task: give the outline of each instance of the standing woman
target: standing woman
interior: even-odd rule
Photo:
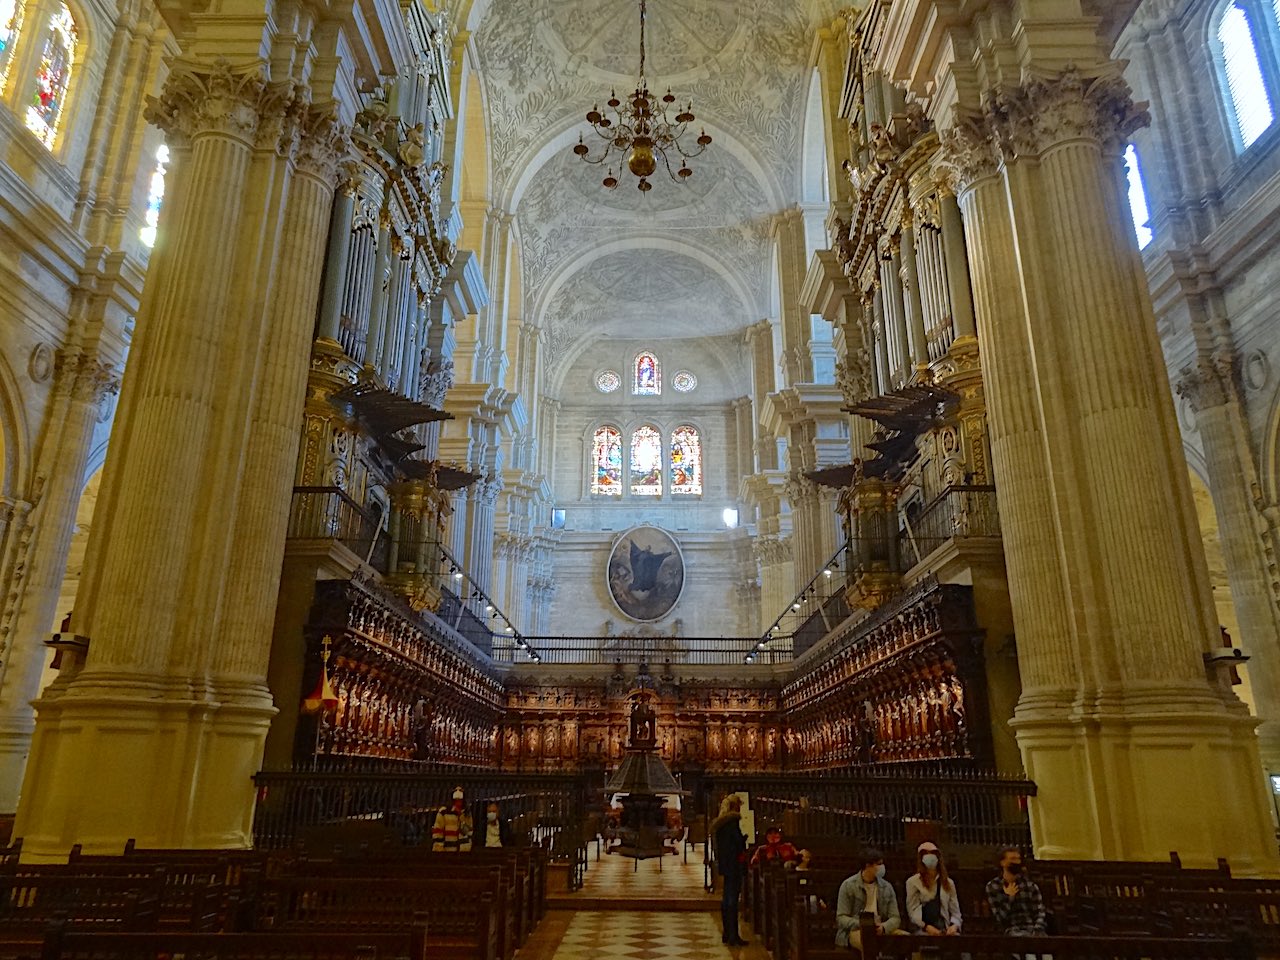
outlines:
[[[937,845],[927,841],[917,848],[917,871],[908,878],[905,885],[908,917],[914,933],[928,935],[954,935],[960,932],[962,919],[958,898],[954,884],[949,878]]]
[[[713,822],[710,829],[717,868],[723,879],[722,906],[723,935],[722,942],[731,946],[743,946],[748,943],[740,937],[738,924],[739,903],[746,867],[746,837],[741,831],[741,798],[731,794],[722,801],[720,814]]]

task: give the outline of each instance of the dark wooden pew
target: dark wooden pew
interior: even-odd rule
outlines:
[[[46,933],[38,956],[43,960],[154,960],[176,956],[199,957],[203,960],[363,960],[426,960],[429,956],[425,925],[415,925],[402,932],[367,932],[351,933],[332,931],[304,933],[279,932],[261,933],[202,933],[168,932],[159,933],[77,932],[59,924]]]
[[[428,948],[433,960],[501,960],[501,936],[498,907],[491,880],[354,879],[347,877],[282,877],[264,882],[243,918],[255,929],[290,932],[336,930],[348,932],[369,932],[403,930],[413,923],[425,921],[429,927]]]
[[[873,923],[864,917],[861,927],[863,957],[880,959],[920,957],[941,960],[1021,960],[1097,960],[1246,960],[1254,956],[1248,943],[1226,939],[1193,940],[1172,938],[1099,936],[1093,937],[1011,937],[999,935],[961,935],[949,937],[915,937],[877,936]]]
[[[419,861],[401,860],[367,862],[359,861],[303,861],[280,874],[278,878],[323,879],[346,880],[356,885],[369,880],[410,880],[437,881],[443,884],[458,882],[482,882],[492,894],[498,914],[499,960],[512,960],[516,949],[523,944],[531,928],[526,909],[525,876],[517,872],[514,860],[473,863],[465,856],[441,854],[434,858],[425,858]]]

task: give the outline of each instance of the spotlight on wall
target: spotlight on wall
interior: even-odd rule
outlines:
[[[505,632],[509,634],[513,634],[514,630],[512,625],[508,624],[505,628]]]
[[[794,610],[800,610],[801,604],[799,600],[796,600],[792,605]]]
[[[485,608],[486,613],[494,613],[494,608],[492,604],[488,603]]]
[[[463,573],[459,570],[454,569],[453,576],[455,580],[461,580],[463,577]]]
[[[833,575],[834,569],[829,566],[824,571],[825,576],[829,577]]]

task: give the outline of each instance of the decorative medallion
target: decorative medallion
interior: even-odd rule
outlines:
[[[697,378],[692,372],[686,371],[678,371],[672,379],[672,385],[675,390],[679,392],[686,393],[693,391],[697,385]]]
[[[596,386],[599,391],[603,393],[611,393],[617,390],[621,385],[621,379],[620,374],[612,370],[605,370],[596,376]]]
[[[41,342],[35,346],[29,358],[28,371],[30,378],[37,383],[47,382],[53,373],[55,358],[53,348],[47,343]]]
[[[612,599],[623,614],[634,620],[648,622],[659,620],[668,614],[679,600],[684,587],[685,573],[682,553],[676,540],[667,532],[653,526],[639,526],[628,531],[615,542],[608,562],[607,581]]]

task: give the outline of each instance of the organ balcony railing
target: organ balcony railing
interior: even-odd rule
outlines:
[[[361,560],[379,570],[385,570],[387,565],[387,541],[379,536],[381,524],[379,516],[358,503],[340,488],[333,486],[295,486],[291,503],[287,537],[291,542],[320,544],[337,542]]]
[[[905,566],[909,568],[925,560],[938,549],[959,538],[1000,538],[1000,526],[994,486],[965,484],[948,486],[917,513],[908,508],[903,514],[903,526],[900,536],[899,553]]]
[[[337,543],[383,576],[383,581],[403,595],[415,611],[428,609],[487,656],[509,662],[525,659],[537,663],[541,658],[500,607],[440,540],[438,522],[429,514],[394,509],[384,521],[382,512],[361,505],[339,487],[307,486],[294,488],[287,535],[291,544],[326,549]],[[357,565],[348,557],[352,570]]]
[[[784,645],[788,658],[801,656],[842,623],[858,608],[874,609],[902,590],[902,576],[949,544],[969,538],[1000,538],[1000,527],[994,485],[951,484],[921,508],[903,507],[896,501],[897,493],[891,484],[862,481],[862,498],[856,505],[858,524],[849,526],[850,538],[796,595],[744,657],[746,663],[770,661]]]

